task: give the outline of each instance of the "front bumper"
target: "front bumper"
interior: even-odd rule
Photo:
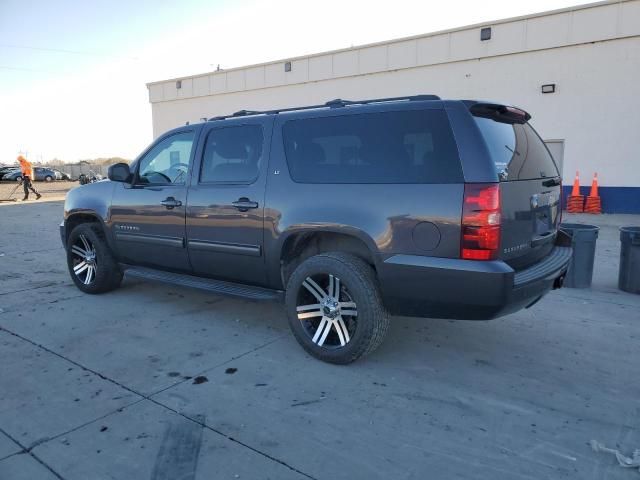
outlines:
[[[64,221],[59,225],[61,241],[64,248],[66,248],[66,232],[65,223]]]
[[[503,261],[476,261],[408,255],[394,255],[380,263],[379,274],[385,304],[392,314],[426,317],[466,319],[490,319],[505,315],[532,305],[551,289],[560,285],[572,256],[572,249],[567,246],[555,246],[549,255],[529,268],[516,272]]]

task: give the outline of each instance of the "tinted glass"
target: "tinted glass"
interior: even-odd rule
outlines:
[[[462,181],[462,173],[456,146],[446,114],[441,110],[414,110],[410,111],[376,113],[293,120],[285,123],[283,130],[286,156],[292,179],[302,183],[454,183]]]
[[[221,128],[212,130],[207,136],[200,176],[200,182],[249,183],[254,181],[258,176],[262,155],[263,137],[262,128],[257,125],[244,125],[242,126]]]
[[[497,122],[488,118],[474,117],[486,143],[500,180],[505,181],[537,179],[547,177],[554,177],[558,175],[558,171],[553,159],[543,142],[532,127],[528,124],[509,124]]]
[[[190,160],[194,137],[194,132],[186,132],[173,135],[163,140],[152,148],[139,162],[138,183],[165,184],[180,184],[184,183]]]

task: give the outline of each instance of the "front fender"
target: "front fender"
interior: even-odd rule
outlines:
[[[69,191],[65,197],[64,214],[64,223],[65,227],[71,222],[73,218],[80,215],[93,217],[98,221],[103,229],[107,241],[112,248],[113,246],[113,238],[110,226],[110,210],[115,184],[109,181],[102,181],[76,187]],[[67,238],[71,229],[65,228]]]

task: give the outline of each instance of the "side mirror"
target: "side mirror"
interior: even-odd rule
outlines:
[[[131,174],[129,166],[127,163],[117,163],[109,166],[108,171],[108,176],[109,180],[119,182],[129,182],[131,178]]]

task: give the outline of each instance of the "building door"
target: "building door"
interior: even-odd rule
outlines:
[[[564,183],[565,175],[563,170],[564,144],[564,140],[544,140],[545,144],[550,151],[554,159]],[[569,177],[571,177],[571,172],[569,172]]]

